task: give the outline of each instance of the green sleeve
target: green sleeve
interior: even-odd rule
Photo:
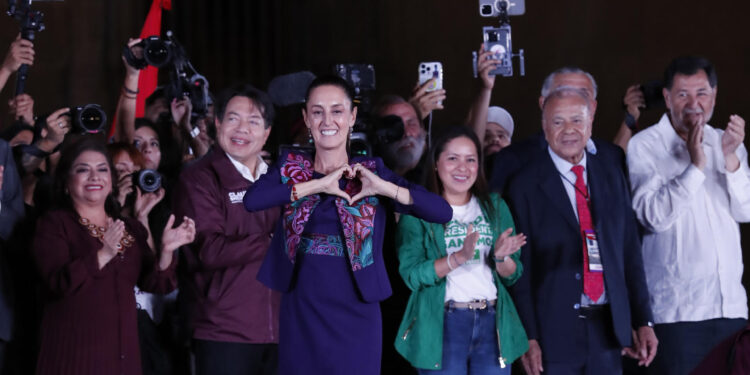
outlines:
[[[498,198],[496,206],[496,214],[499,216],[500,228],[498,233],[501,233],[508,228],[513,228],[511,235],[515,235],[516,234],[514,221],[509,209],[509,208],[503,199]],[[516,264],[516,268],[515,272],[507,277],[501,277],[500,280],[506,286],[511,286],[518,280],[523,272],[523,266],[520,260],[520,255],[521,251],[520,249],[510,256]]]
[[[413,292],[429,286],[435,285],[439,280],[435,270],[434,264],[435,260],[428,257],[428,250],[424,245],[427,234],[426,229],[427,224],[421,220],[409,215],[402,215],[399,221],[396,236],[396,243],[399,261],[399,271],[405,283]]]

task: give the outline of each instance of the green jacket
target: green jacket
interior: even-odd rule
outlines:
[[[396,239],[399,261],[399,271],[406,284],[412,291],[408,304],[395,341],[396,350],[416,368],[431,369],[441,369],[444,319],[444,302],[446,287],[446,278],[438,278],[434,268],[434,261],[447,255],[443,225],[430,223],[404,214],[399,221]],[[498,276],[497,272],[493,272],[493,277],[497,290],[496,320],[498,343],[499,348],[498,359],[501,365],[509,365],[528,350],[528,339],[510,296],[505,287],[514,284],[523,271],[519,251],[511,256],[517,265],[516,272],[505,279]],[[483,214],[490,220],[493,230],[493,244],[504,229],[515,226],[507,205],[498,195],[493,194],[491,198],[495,213],[494,218],[488,215],[486,209],[482,206]]]

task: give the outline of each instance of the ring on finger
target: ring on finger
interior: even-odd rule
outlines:
[[[61,121],[57,123],[58,127],[63,128],[65,124],[63,121]]]

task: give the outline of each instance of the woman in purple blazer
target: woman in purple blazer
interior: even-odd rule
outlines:
[[[180,246],[192,242],[195,232],[194,222],[187,217],[179,227],[172,228],[174,217],[170,217],[161,239],[160,251],[157,255],[145,228],[136,219],[120,218],[116,191],[114,168],[103,143],[93,138],[84,137],[72,142],[63,149],[55,177],[56,202],[61,207],[48,212],[40,218],[32,249],[47,295],[41,329],[41,346],[36,374],[96,375],[101,374],[142,374],[138,340],[135,299],[133,288],[136,284],[144,290],[156,292],[168,292],[176,286],[174,251]]]
[[[315,79],[308,89],[303,117],[315,146],[315,156],[292,152],[281,156],[278,164],[256,182],[243,198],[249,212],[282,205],[284,210],[258,278],[261,282],[283,293],[280,313],[279,374],[380,374],[382,333],[379,302],[391,294],[382,254],[383,236],[387,211],[382,203],[392,204],[396,211],[416,216],[432,222],[446,223],[452,217],[452,209],[442,198],[408,182],[385,167],[380,158],[348,158],[347,145],[356,117],[351,86],[337,76],[326,76]]]

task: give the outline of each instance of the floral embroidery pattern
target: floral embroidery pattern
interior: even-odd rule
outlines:
[[[340,236],[319,234],[313,234],[300,237],[302,238],[300,243],[306,254],[308,254],[338,256],[344,256],[344,245],[341,240]]]
[[[375,206],[378,204],[378,200],[375,196],[370,196],[355,202],[353,206],[349,206],[345,200],[338,198],[336,201],[337,211],[341,221],[344,233],[346,246],[348,250],[350,259],[351,266],[354,271],[359,270],[370,265],[374,262],[372,247],[372,229],[374,225]],[[357,180],[350,180],[345,187],[344,191],[352,197],[361,191],[361,183]],[[366,160],[360,164],[374,172],[376,167],[374,160]]]
[[[356,201],[352,207],[342,198],[336,198],[335,202],[344,233],[346,247],[353,271],[357,271],[374,263],[372,244],[372,229],[374,224],[375,208],[378,203],[378,199],[372,196]],[[313,194],[286,205],[284,212],[285,242],[287,254],[291,262],[294,262],[296,251],[301,242],[301,235],[310,216],[321,199],[319,194]],[[286,160],[281,169],[281,175],[282,183],[290,185],[311,180],[313,174],[312,161],[305,155],[289,153]],[[361,189],[361,184],[359,180],[353,179],[348,182],[344,190],[351,196],[356,195]],[[366,160],[360,163],[375,173],[376,165],[374,160]]]

